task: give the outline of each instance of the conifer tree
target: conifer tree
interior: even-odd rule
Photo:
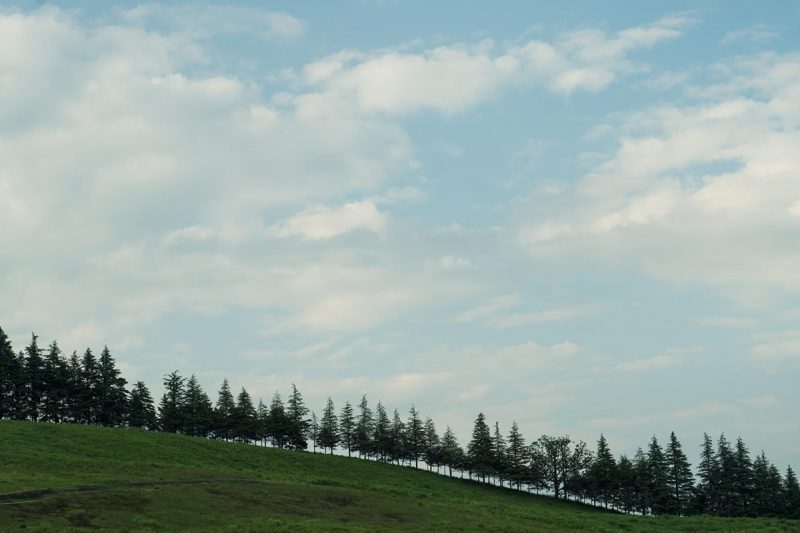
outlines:
[[[460,467],[463,454],[459,445],[456,437],[451,428],[448,425],[442,437],[441,442],[440,460],[448,469],[448,475],[452,477],[453,468],[459,468]]]
[[[638,448],[633,460],[634,480],[634,499],[636,511],[643,515],[648,514],[651,509],[651,502],[652,500],[650,491],[651,481],[651,470],[647,457],[641,448]]]
[[[496,421],[494,429],[494,433],[492,439],[492,473],[498,480],[501,487],[507,477],[507,457],[506,442],[499,428],[499,423]]]
[[[696,512],[712,514],[718,512],[719,500],[719,464],[713,446],[713,442],[708,434],[704,433],[703,443],[701,447],[700,461],[698,467],[698,473],[699,481],[696,493],[696,500],[694,506]]]
[[[11,419],[16,418],[17,404],[16,398],[17,384],[21,379],[22,370],[18,360],[14,352],[10,341],[5,332],[0,327],[0,419]]]
[[[276,391],[273,397],[270,405],[269,428],[268,432],[271,440],[274,447],[283,448],[288,445],[289,426],[289,422],[280,394]]]
[[[389,433],[389,441],[390,459],[400,464],[406,457],[406,428],[401,418],[397,409],[395,409]]]
[[[25,409],[26,417],[33,421],[37,421],[41,418],[43,409],[43,400],[46,393],[47,384],[45,380],[45,376],[44,361],[42,355],[42,351],[38,345],[38,335],[32,334],[31,344],[25,348],[24,382],[25,400]]]
[[[68,379],[68,371],[66,362],[61,356],[61,351],[57,344],[54,340],[50,345],[44,360],[44,378],[47,385],[43,403],[43,420],[54,422],[62,422],[67,415]]]
[[[355,430],[355,444],[354,448],[358,451],[360,457],[367,457],[373,453],[372,439],[374,431],[374,424],[372,412],[369,407],[366,395],[363,395],[359,405],[359,412]]]
[[[665,457],[667,468],[667,480],[669,488],[670,501],[669,506],[669,512],[681,515],[687,514],[689,507],[693,490],[693,477],[690,465],[679,441],[673,431],[670,435],[670,441],[666,448]]]
[[[218,392],[218,397],[214,412],[214,436],[218,439],[223,439],[227,441],[233,437],[234,429],[234,421],[235,401],[227,378],[224,378],[220,389]]]
[[[508,438],[507,456],[506,454],[508,473],[510,481],[520,490],[522,483],[525,483],[527,478],[526,465],[529,455],[529,447],[526,445],[525,440],[520,431],[517,422],[513,420]]]
[[[257,411],[257,440],[264,446],[266,446],[266,441],[268,436],[269,418],[269,410],[261,398],[259,401],[256,411]]]
[[[153,430],[158,429],[156,414],[153,399],[149,390],[142,381],[137,381],[130,393],[128,423],[131,428]]]
[[[127,403],[127,391],[125,387],[128,383],[121,375],[107,346],[105,346],[98,361],[98,379],[96,391],[98,404],[97,422],[105,426],[117,426],[122,424],[128,408]]]
[[[750,513],[750,509],[753,505],[754,495],[753,466],[748,449],[740,436],[737,440],[732,459],[732,479],[734,495],[732,499],[730,515],[735,516],[746,516]]]
[[[78,423],[86,421],[83,418],[83,403],[86,396],[84,389],[83,371],[81,362],[76,351],[72,352],[67,365],[67,397],[66,401],[67,407],[67,417],[69,421]]]
[[[185,396],[184,389],[184,378],[180,376],[179,372],[176,370],[164,376],[163,383],[165,391],[159,406],[159,424],[163,432],[180,433],[184,432],[184,408],[183,410]]]
[[[391,424],[386,411],[380,400],[376,408],[376,418],[374,428],[373,443],[376,455],[379,456],[380,460],[385,462],[389,460],[392,449],[392,444],[390,432]]]
[[[666,459],[662,449],[654,435],[649,445],[647,454],[647,458],[649,474],[649,488],[648,486],[650,508],[653,514],[664,514],[669,512],[669,494],[668,475]]]
[[[717,513],[724,516],[730,515],[733,511],[736,504],[736,496],[735,477],[734,473],[735,469],[735,461],[733,452],[723,432],[720,436],[717,442],[716,460],[718,465],[718,483],[717,487],[718,495],[718,506]]]
[[[352,457],[352,452],[355,442],[355,420],[352,406],[348,400],[342,409],[339,419],[339,424],[340,440],[343,446],[347,451],[348,457]]]
[[[787,518],[794,519],[800,519],[800,486],[796,475],[791,466],[788,466],[784,483],[784,507],[782,510],[781,515]]]
[[[100,411],[100,403],[98,391],[100,384],[100,373],[97,360],[88,346],[81,360],[81,367],[80,406],[80,419],[85,423],[93,424],[98,422]]]
[[[618,489],[616,493],[615,502],[616,507],[627,513],[633,512],[636,508],[635,490],[636,484],[636,479],[633,462],[625,455],[622,455],[617,464],[617,469]]]
[[[598,500],[607,508],[609,504],[613,502],[616,490],[617,472],[617,465],[608,445],[606,438],[602,433],[597,444],[597,451],[588,473],[589,490],[592,498]]]
[[[312,410],[309,432],[309,436],[312,441],[313,451],[316,452],[318,442],[319,428],[319,421],[315,413]]]
[[[424,443],[425,449],[424,456],[429,472],[434,466],[437,468],[437,472],[439,471],[440,455],[440,439],[437,433],[434,422],[431,417],[427,417],[424,424]]]
[[[246,389],[242,387],[240,392],[237,397],[237,401],[234,411],[234,435],[236,440],[248,443],[252,442],[256,437],[256,433],[257,415],[250,396]]]
[[[785,513],[784,486],[784,482],[778,469],[774,464],[770,464],[768,471],[767,482],[765,488],[766,500],[768,503],[766,510],[766,516],[780,516]]]
[[[414,462],[415,468],[418,468],[419,459],[425,451],[425,436],[423,423],[414,405],[412,405],[409,411],[409,415],[405,429],[405,457]]]
[[[472,438],[468,446],[467,452],[470,467],[470,471],[476,473],[485,482],[487,476],[491,474],[494,461],[493,450],[492,436],[489,428],[485,421],[485,417],[483,413],[479,413],[474,423]]]
[[[329,448],[331,455],[339,443],[339,437],[338,422],[333,401],[329,396],[320,421],[320,428],[318,438],[320,446],[324,449]]]
[[[308,417],[308,410],[304,402],[301,394],[293,382],[291,393],[287,402],[286,413],[288,428],[287,440],[289,448],[300,450],[304,450],[308,448],[307,439],[307,435],[309,423]]]
[[[186,383],[183,410],[183,415],[185,423],[185,433],[192,436],[207,437],[214,429],[214,420],[215,420],[213,407],[209,397],[202,388],[194,374],[193,373]]]
[[[763,450],[761,454],[757,455],[753,461],[753,485],[754,493],[753,510],[756,516],[763,516],[767,515],[771,505],[767,498],[770,471],[769,473],[770,464]]]

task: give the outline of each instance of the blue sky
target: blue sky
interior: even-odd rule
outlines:
[[[108,344],[130,380],[143,379],[155,389],[168,371],[194,372],[213,395],[223,377],[265,399],[295,381],[312,406],[320,409],[326,396],[357,401],[362,393],[405,412],[411,403],[465,438],[479,409],[506,428],[516,419],[528,438],[556,432],[593,442],[604,431],[616,453],[632,453],[654,434],[664,439],[673,429],[694,454],[705,432],[741,437],[782,466],[800,457],[798,376],[800,372],[800,247],[800,11],[794,2],[749,3],[701,2],[532,3],[352,1],[335,3],[139,4],[21,2],[0,9],[0,321],[19,349],[33,330],[69,352]]]

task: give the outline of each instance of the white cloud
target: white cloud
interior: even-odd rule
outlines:
[[[728,45],[740,42],[754,42],[759,43],[769,41],[778,37],[778,34],[762,24],[727,32],[721,40],[721,44]]]
[[[526,325],[558,322],[572,320],[596,314],[604,310],[603,306],[592,304],[555,308],[531,312],[524,312],[510,313],[506,311],[510,308],[519,306],[521,302],[517,296],[501,296],[495,298],[488,303],[465,311],[456,316],[454,322],[469,322],[479,320],[493,327],[500,328],[508,328]]]
[[[520,301],[518,297],[511,295],[506,295],[493,298],[490,302],[468,310],[461,313],[455,317],[454,321],[459,322],[469,322],[480,318],[493,317],[499,312],[507,308],[518,305]]]
[[[772,335],[763,342],[756,345],[751,348],[751,355],[757,360],[766,363],[776,363],[794,360],[800,360],[800,330],[789,330]]]
[[[630,361],[616,365],[613,369],[623,372],[639,372],[653,369],[657,369],[677,366],[683,362],[683,357],[678,355],[670,354],[666,354],[650,358]]]
[[[449,255],[441,257],[437,261],[437,265],[444,270],[463,270],[468,269],[474,266],[470,260],[462,257]]]
[[[329,239],[351,231],[361,229],[378,234],[382,233],[387,222],[387,215],[379,211],[374,202],[367,200],[348,203],[340,207],[333,208],[326,206],[321,206],[305,210],[289,218],[271,229],[270,233],[280,237],[299,235],[307,239]]]
[[[800,290],[800,284],[791,266],[800,260],[800,256],[793,244],[798,227],[793,210],[800,196],[800,104],[800,55],[747,57],[720,67],[722,81],[712,90],[696,92],[700,101],[689,105],[662,107],[622,118],[618,150],[611,158],[600,164],[574,186],[555,191],[537,192],[526,203],[518,232],[518,241],[537,261],[583,263],[643,271],[653,277],[678,283],[696,282],[711,285],[737,299],[754,303],[772,295]]]
[[[310,86],[319,86],[333,94],[338,101],[354,101],[362,110],[398,114],[413,112],[422,109],[432,109],[448,114],[461,112],[491,97],[504,87],[515,85],[540,85],[560,94],[568,94],[577,90],[598,91],[608,86],[620,75],[634,70],[628,54],[680,36],[689,19],[675,17],[661,20],[649,25],[626,29],[611,35],[598,30],[584,30],[563,34],[553,43],[535,40],[518,45],[500,47],[488,40],[473,44],[456,44],[428,49],[421,52],[383,51],[373,54],[357,51],[340,52],[306,65],[303,70],[303,78]]]
[[[579,306],[557,308],[527,313],[516,313],[498,317],[491,322],[497,327],[504,328],[515,327],[525,325],[558,322],[576,319],[597,314],[603,310],[603,306],[593,305],[583,305]]]

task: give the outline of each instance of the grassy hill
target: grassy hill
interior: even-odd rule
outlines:
[[[775,520],[622,516],[580,505],[444,477],[424,471],[337,456],[285,451],[135,430],[0,421],[0,526],[0,530],[55,531],[89,528],[139,530],[287,531],[310,530],[413,530],[566,531],[798,531],[798,522]]]

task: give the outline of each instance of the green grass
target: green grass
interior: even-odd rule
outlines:
[[[88,529],[124,530],[295,531],[317,530],[332,531],[420,530],[551,531],[800,531],[799,522],[770,519],[727,519],[708,517],[635,517],[606,512],[586,506],[445,477],[423,471],[336,456],[287,451],[134,430],[0,421],[0,493],[49,489],[25,495],[0,496],[0,530],[61,531]],[[116,483],[130,483],[113,487],[92,487]],[[28,503],[9,503],[30,499]]]

